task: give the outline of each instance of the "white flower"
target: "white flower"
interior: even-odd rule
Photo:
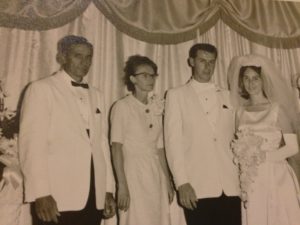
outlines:
[[[12,110],[5,108],[4,110],[0,112],[0,120],[3,120],[5,118],[9,120],[13,118],[16,114],[16,112]]]
[[[233,160],[235,164],[239,166],[239,174],[241,190],[241,197],[246,207],[247,198],[247,194],[251,191],[251,185],[254,181],[254,179],[257,175],[258,166],[262,163],[265,162],[266,154],[265,152],[261,150],[261,146],[265,140],[260,136],[256,135],[251,129],[245,129],[239,130],[236,134],[236,139],[232,140],[231,146],[234,156]]]
[[[165,103],[164,99],[162,99],[158,97],[154,94],[149,98],[149,101],[152,106],[152,108],[154,115],[161,116],[164,112],[164,103]]]
[[[7,166],[18,165],[18,159],[17,144],[17,140],[16,138],[12,139],[8,139],[3,137],[1,138],[0,139],[0,162]]]

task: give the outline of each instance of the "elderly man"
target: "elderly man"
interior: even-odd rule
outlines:
[[[21,112],[21,117],[19,143],[20,161],[25,183],[25,201],[33,203],[33,216],[37,218],[38,224],[83,225],[99,225],[104,216],[109,217],[115,214],[115,205],[113,197],[114,185],[109,149],[106,132],[107,125],[105,112],[103,95],[95,88],[87,84],[85,78],[91,65],[93,54],[93,46],[83,37],[70,35],[63,38],[58,42],[57,60],[61,66],[61,70],[53,75],[32,83],[26,92]]]

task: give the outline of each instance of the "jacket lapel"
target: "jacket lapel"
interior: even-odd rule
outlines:
[[[59,71],[56,75],[52,75],[54,76],[54,81],[55,85],[62,94],[63,97],[68,109],[69,109],[67,113],[71,114],[70,115],[70,119],[73,121],[70,123],[74,125],[76,129],[79,129],[81,133],[88,142],[89,140],[89,139],[87,135],[86,126],[85,128],[84,122],[80,114],[80,112],[78,106],[74,97],[70,89],[66,84],[64,79],[62,78],[63,74]]]
[[[219,125],[217,124],[222,124],[223,120],[222,121],[222,116],[224,113],[225,112],[230,112],[234,113],[232,107],[232,106],[229,99],[229,95],[228,93],[221,90],[222,89],[217,89],[217,93],[218,107],[219,110],[218,111],[217,123],[216,123],[218,127]]]
[[[187,99],[190,98],[193,103],[193,106],[197,106],[195,112],[196,112],[195,116],[200,117],[205,119],[202,120],[209,124],[208,128],[209,127],[211,127],[211,130],[214,134],[214,130],[213,126],[210,121],[206,114],[202,105],[203,104],[201,104],[196,92],[192,86],[190,82],[188,82],[186,88],[187,86]]]
[[[90,139],[92,142],[95,136],[95,129],[96,123],[95,118],[97,107],[97,98],[96,93],[91,87],[89,90],[89,94],[90,112],[90,118],[89,122],[90,130]]]
[[[217,128],[219,124],[222,120],[221,121],[222,115],[221,116],[223,108],[224,103],[226,106],[226,102],[224,102],[224,98],[223,97],[222,92],[218,87],[216,91],[217,99],[217,111],[218,109],[217,115],[216,126]]]

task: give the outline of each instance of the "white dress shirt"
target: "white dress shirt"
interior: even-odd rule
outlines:
[[[79,87],[72,86],[71,81],[78,83],[73,79],[72,79],[70,75],[68,75],[64,70],[63,73],[66,76],[63,76],[66,83],[68,83],[68,87],[70,87],[70,89],[75,99],[78,106],[79,111],[82,118],[86,126],[86,129],[89,129],[90,125],[89,124],[90,120],[89,118],[91,114],[90,107],[89,96],[88,89],[83,88],[79,86]],[[87,83],[85,78],[79,83]]]
[[[216,88],[215,84],[211,83],[202,83],[192,79],[191,84],[197,95],[200,103],[209,121],[213,128],[214,129],[215,129],[217,120],[218,113],[217,102]]]

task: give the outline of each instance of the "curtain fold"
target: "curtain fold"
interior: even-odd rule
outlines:
[[[221,7],[221,19],[234,30],[251,41],[273,48],[294,48],[300,46],[300,25],[299,21],[300,15],[300,2],[284,2],[272,0],[249,0],[245,1],[241,0],[228,0],[224,1],[220,1]]]
[[[210,0],[189,0],[184,1],[168,0],[160,1],[142,0],[144,1],[130,0],[125,1],[121,0],[110,1],[108,0],[93,0],[94,3],[103,14],[121,31],[137,39],[151,43],[166,44],[174,44],[190,40],[195,38],[197,34],[202,34],[209,30],[220,18],[233,29],[250,40],[269,47],[286,48],[300,47],[300,24],[297,22],[300,17],[300,3],[292,2],[283,2],[271,0]]]
[[[209,30],[201,35],[198,33],[194,39],[174,45],[169,45],[153,44],[137,40],[121,32],[102,14],[97,9],[92,3],[83,14],[72,22],[59,28],[45,31],[29,31],[7,28],[0,28],[0,41],[1,56],[0,67],[0,79],[8,93],[8,100],[12,108],[15,108],[19,94],[28,82],[47,76],[56,71],[59,67],[55,60],[57,41],[62,37],[68,34],[80,35],[86,37],[94,46],[95,50],[93,63],[89,75],[89,79],[92,84],[100,89],[105,93],[107,109],[117,99],[126,94],[122,79],[124,63],[129,56],[135,54],[145,55],[153,59],[158,65],[160,75],[157,79],[157,83],[155,90],[159,95],[163,96],[166,90],[170,88],[184,83],[189,79],[191,74],[190,69],[187,63],[188,50],[194,43],[203,42],[215,44],[219,51],[219,55],[215,73],[216,82],[225,89],[227,85],[226,76],[226,71],[232,57],[245,54],[254,53],[259,53],[269,57],[282,69],[284,77],[290,82],[292,74],[300,73],[299,56],[300,54],[299,49],[273,49],[260,45],[254,44],[232,29],[220,20]]]
[[[235,56],[253,53],[259,53],[272,59],[282,72],[283,78],[290,82],[294,74],[300,73],[300,48],[290,49],[281,49],[269,48],[265,46],[254,44],[229,27],[220,19],[213,27],[203,34],[197,33],[194,39],[174,45],[153,44],[137,40],[121,32],[96,8],[94,4],[90,4],[83,14],[70,23],[58,28],[45,31],[26,31],[17,29],[5,28],[0,28],[0,58],[0,78],[7,96],[5,105],[10,109],[15,109],[21,92],[29,82],[48,76],[60,68],[55,59],[57,41],[64,36],[70,34],[85,36],[94,46],[93,63],[89,72],[88,77],[90,84],[101,89],[105,97],[105,104],[108,112],[113,103],[127,93],[122,79],[124,63],[130,55],[137,54],[148,56],[157,63],[159,75],[156,80],[155,91],[162,98],[168,89],[185,83],[191,77],[191,70],[187,63],[188,51],[193,44],[203,42],[214,44],[218,49],[218,57],[214,76],[216,83],[223,87],[227,87],[227,70],[231,59]],[[185,225],[182,209],[178,207],[175,200],[171,206],[170,213],[173,225]],[[300,180],[300,157],[293,157],[293,165]],[[117,225],[114,218],[105,222],[106,225]]]
[[[294,48],[300,46],[300,24],[298,21],[300,17],[300,2],[292,2],[272,0],[177,0],[58,0],[30,0],[26,1],[22,0],[2,0],[0,3],[0,26],[18,28],[30,30],[46,30],[56,28],[65,25],[81,15],[91,2],[103,13],[118,30],[136,39],[155,44],[175,44],[195,39],[199,35],[203,34],[213,27],[220,18],[230,27],[241,35],[252,41],[269,47],[284,48]]]
[[[46,30],[56,28],[64,25],[72,21],[82,14],[91,2],[91,0],[25,0],[0,0],[0,26],[14,28],[29,30]]]
[[[183,1],[169,0],[158,1],[148,0],[139,1],[135,0],[117,0],[113,1],[107,0],[94,0],[93,2],[100,11],[121,31],[137,39],[151,43],[164,44],[174,44],[194,39],[198,33],[202,34],[209,30],[219,20],[219,5],[217,0],[188,0]]]

